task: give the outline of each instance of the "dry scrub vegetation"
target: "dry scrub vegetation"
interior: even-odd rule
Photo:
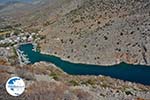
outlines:
[[[107,99],[111,98],[120,100],[124,100],[124,98],[128,99],[145,98],[149,98],[150,87],[132,83],[126,82],[108,77],[100,76],[75,76],[69,75],[65,73],[64,72],[53,65],[48,63],[41,62],[33,65],[27,65],[22,67],[6,66],[0,66],[0,95],[0,100],[100,100]],[[26,90],[22,96],[18,97],[13,97],[9,95],[8,94],[5,89],[5,83],[10,76],[19,76],[23,78],[26,84]]]

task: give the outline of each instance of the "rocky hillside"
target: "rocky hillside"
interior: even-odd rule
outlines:
[[[75,9],[81,5],[88,0],[32,0],[32,2],[25,2],[19,1],[15,2],[9,2],[10,4],[8,5],[7,3],[2,6],[0,4],[0,8],[2,8],[4,9],[0,9],[0,18],[6,18],[10,25],[11,24],[17,23],[21,24],[24,29],[31,30],[39,30],[43,27],[47,26],[51,21],[53,22],[58,19],[58,18]]]
[[[72,10],[64,15],[53,21],[49,21],[45,26],[44,31],[42,34],[46,34],[46,40],[41,43],[41,47],[43,52],[56,55],[74,62],[86,63],[104,65],[108,65],[115,64],[121,62],[125,62],[135,64],[145,64],[149,65],[150,63],[150,24],[150,2],[147,0],[89,0],[83,0],[87,2],[76,7],[78,8]]]
[[[100,76],[72,76],[65,73],[53,65],[51,64],[41,62],[33,65],[23,66],[24,67],[15,66],[1,65],[0,68],[0,74],[1,78],[0,83],[0,99],[3,100],[148,100],[150,97],[150,88],[149,86],[145,86],[138,84],[123,81],[109,78],[110,77]],[[25,82],[26,86],[26,90],[23,95],[22,95],[18,97],[13,97],[9,95],[8,94],[5,89],[5,84],[8,78],[12,77],[13,76],[19,76],[23,78]]]

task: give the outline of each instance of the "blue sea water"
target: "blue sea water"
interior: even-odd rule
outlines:
[[[61,58],[54,56],[50,55],[42,54],[39,52],[32,51],[33,45],[31,44],[24,44],[26,45],[22,45],[18,48],[22,51],[24,51],[24,54],[27,54],[29,59],[30,60],[32,64],[36,62],[43,61],[50,62],[54,64],[58,67],[62,69],[65,72],[69,74],[76,75],[103,75],[108,76],[119,79],[123,80],[128,81],[139,83],[146,85],[150,85],[150,66],[140,65],[132,65],[124,63],[118,64],[119,65],[105,66],[98,65],[80,64],[74,63],[62,60]]]

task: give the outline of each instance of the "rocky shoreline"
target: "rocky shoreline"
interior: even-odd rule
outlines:
[[[66,58],[62,56],[54,54],[47,53],[41,50],[40,49],[41,52],[39,53],[48,55],[52,56],[54,56],[58,57],[63,60],[66,61],[74,63],[83,64],[97,65],[103,66],[110,67],[114,65],[119,65],[117,64],[125,63],[133,65],[143,65],[149,67],[150,65],[150,64],[146,64],[142,63],[138,64],[140,63],[133,63],[121,61],[115,62],[117,61],[110,63],[111,62],[100,64],[90,62],[78,61]]]

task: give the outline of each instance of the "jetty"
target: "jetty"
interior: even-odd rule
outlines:
[[[18,57],[20,65],[21,66],[25,65],[30,63],[29,58],[27,58],[27,55],[23,54],[24,52],[18,49],[16,49],[16,50]]]

